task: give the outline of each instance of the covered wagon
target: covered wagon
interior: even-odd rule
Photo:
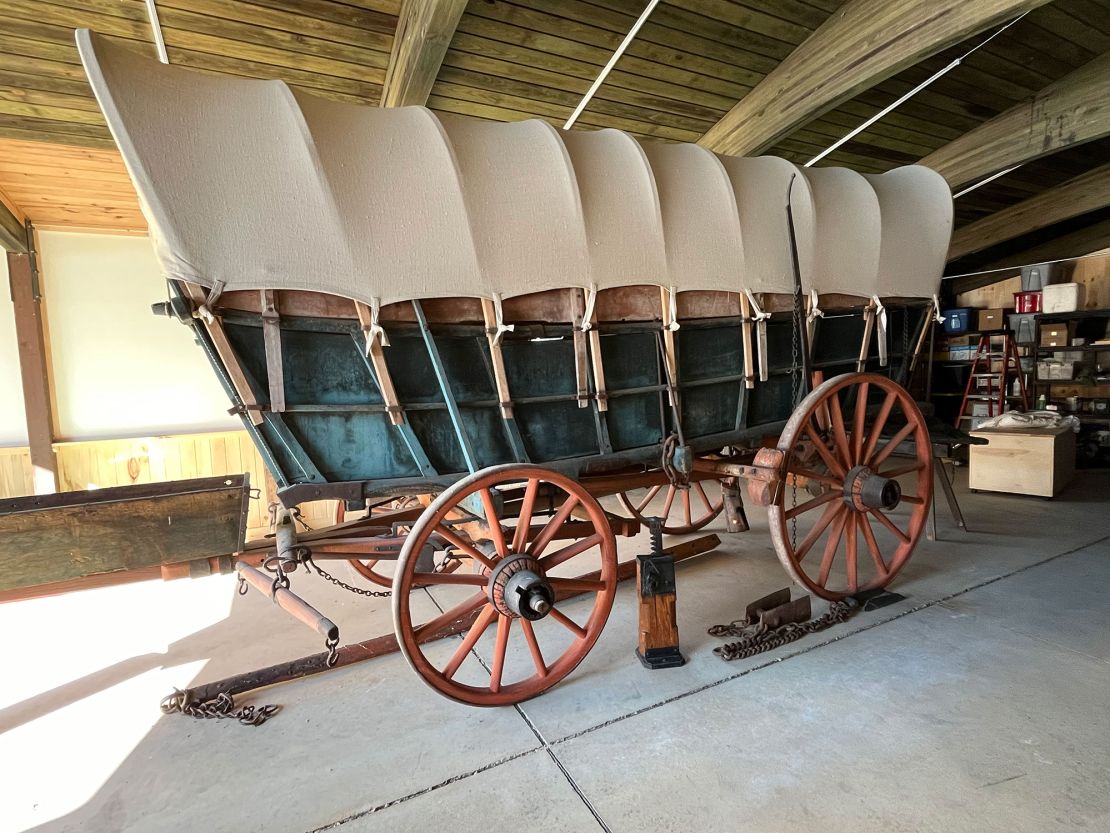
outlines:
[[[82,30],[77,40],[89,78],[139,194],[172,296],[164,308],[192,328],[279,487],[276,535],[266,562],[280,584],[300,565],[345,558],[371,582],[390,585],[398,644],[415,670],[441,694],[476,705],[509,704],[541,693],[569,673],[594,645],[612,607],[618,572],[615,532],[633,533],[643,518],[661,516],[666,532],[691,532],[739,504],[742,480],[752,501],[767,507],[774,547],[793,580],[830,601],[889,583],[907,562],[923,530],[931,496],[932,459],[926,422],[904,387],[927,333],[951,232],[952,200],[944,179],[916,165],[869,177],[839,168],[801,169],[780,158],[723,158],[696,145],[641,142],[617,130],[562,132],[537,119],[506,124],[436,114],[421,107],[382,109],[314,98],[278,82],[212,76],[158,64]],[[331,498],[366,516],[306,535],[288,514],[301,502]],[[459,667],[486,631],[494,635],[490,662],[478,676]],[[429,650],[432,638],[462,621],[455,651]],[[443,609],[409,603],[419,588],[434,590]],[[577,594],[593,601],[567,611],[562,601]]]

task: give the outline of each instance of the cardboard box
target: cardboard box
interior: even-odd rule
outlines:
[[[973,346],[967,345],[949,349],[949,360],[954,361],[971,361],[974,354]]]
[[[947,337],[945,343],[949,349],[972,346],[972,337],[967,335],[953,335]]]
[[[1070,346],[1070,341],[1074,334],[1074,322],[1060,323],[1042,324],[1040,332],[1040,345],[1043,347],[1066,347]]]
[[[977,326],[978,332],[984,332],[1002,329],[1006,326],[1005,321],[1005,311],[1000,308],[990,308],[978,310]]]

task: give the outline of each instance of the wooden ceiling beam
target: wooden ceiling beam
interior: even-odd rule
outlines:
[[[381,107],[394,107],[410,105],[424,105],[427,101],[455,32],[467,4],[466,0],[406,0],[401,7],[382,92]]]
[[[983,271],[953,278],[945,281],[945,289],[957,294],[994,283],[1012,276],[1021,265],[1080,257],[1110,247],[1110,218],[1090,224],[1083,228],[1052,240],[1006,256],[983,267]]]
[[[1044,4],[1044,0],[850,0],[789,55],[702,137],[698,144],[716,152],[729,155],[754,155],[765,151],[803,125],[894,74],[981,31]]]
[[[28,252],[28,243],[25,225],[12,211],[4,201],[0,199],[0,248],[8,252],[19,254],[24,254]]]
[[[1110,164],[1106,164],[1055,187],[998,212],[958,229],[953,236],[948,258],[952,260],[1097,209],[1110,206]]]
[[[1043,88],[1040,92],[922,158],[919,162],[942,174],[954,190],[995,173],[1074,146],[1110,135],[1110,51],[1094,59],[1058,81]]]

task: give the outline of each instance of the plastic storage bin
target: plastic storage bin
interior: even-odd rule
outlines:
[[[1048,263],[1026,265],[1021,268],[1021,286],[1023,292],[1042,290],[1049,282],[1053,275],[1055,264]]]
[[[1082,299],[1082,287],[1077,283],[1064,283],[1062,284],[1048,285],[1043,289],[1042,308],[1043,313],[1059,313],[1076,311],[1079,307]]]
[[[1015,342],[1019,344],[1031,344],[1036,342],[1036,335],[1035,314],[1010,314],[1008,317],[1009,328],[1014,334]]]
[[[944,323],[944,328],[947,333],[954,334],[959,334],[969,331],[972,308],[954,308],[943,311]]]
[[[1023,291],[1014,293],[1015,307],[1015,311],[1020,314],[1029,313],[1037,313],[1041,311],[1042,299],[1042,291]]]

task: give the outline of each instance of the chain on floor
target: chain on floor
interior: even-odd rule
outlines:
[[[850,598],[844,601],[831,603],[828,612],[822,616],[804,623],[788,623],[776,628],[770,628],[765,625],[738,619],[726,625],[714,625],[707,630],[710,635],[721,637],[734,636],[740,637],[737,641],[715,648],[713,652],[726,661],[747,658],[794,642],[809,634],[818,632],[847,621],[858,610],[858,602]]]
[[[195,719],[235,719],[243,725],[260,726],[281,709],[281,705],[273,704],[258,706],[248,705],[235,709],[233,697],[225,692],[219,693],[215,698],[202,702],[189,702],[188,693],[175,688],[173,693],[162,700],[160,707],[164,714],[180,713]]]

